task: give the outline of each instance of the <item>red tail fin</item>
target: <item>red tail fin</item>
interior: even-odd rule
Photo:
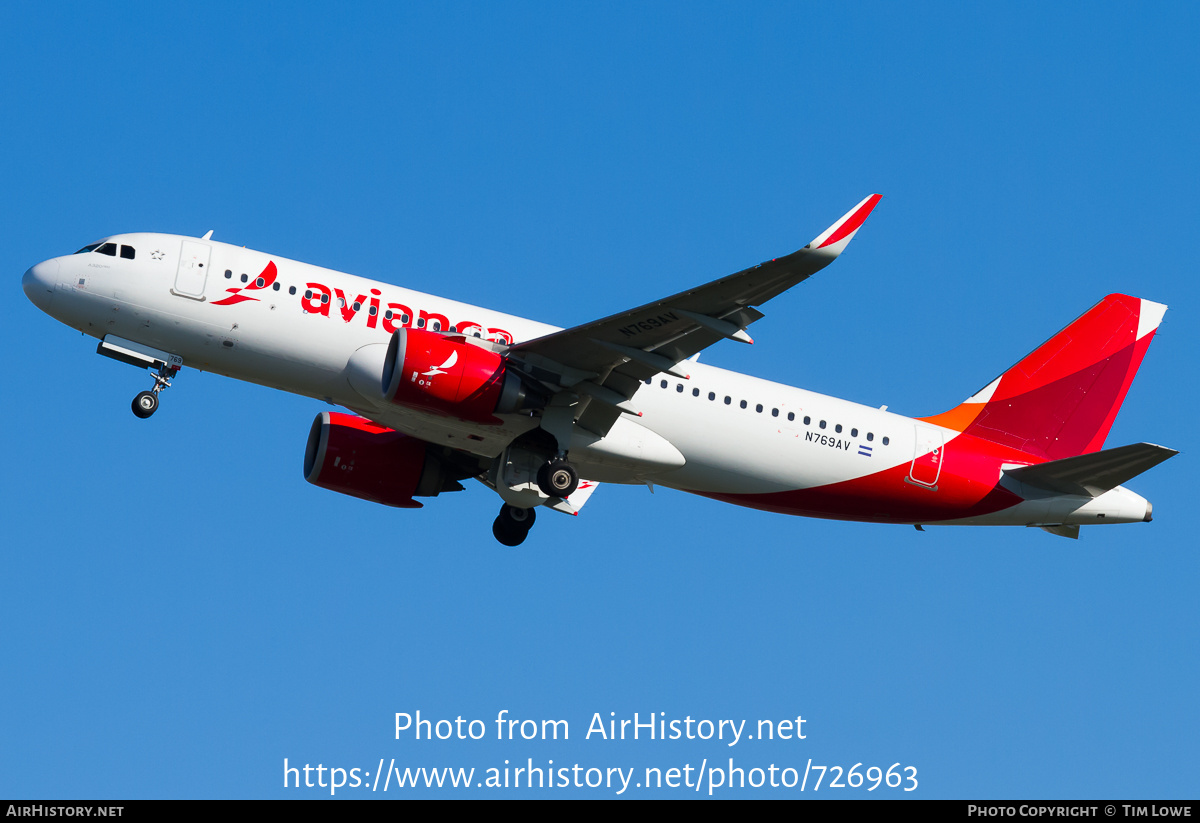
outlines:
[[[923,420],[1053,460],[1100,450],[1167,306],[1125,295],[1115,294],[1108,296],[961,405],[947,412]]]

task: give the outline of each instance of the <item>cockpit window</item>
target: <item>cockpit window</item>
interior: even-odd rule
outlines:
[[[135,259],[135,250],[132,246],[125,245],[120,246],[120,256],[125,259]]]
[[[95,243],[86,246],[78,250],[75,254],[79,254],[88,253],[95,251],[101,244],[99,243]]]
[[[95,250],[98,251],[96,252],[110,256],[116,256],[117,246],[113,243],[105,243]]]

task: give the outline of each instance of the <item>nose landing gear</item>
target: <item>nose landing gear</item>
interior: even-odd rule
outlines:
[[[178,367],[163,363],[153,376],[155,384],[152,390],[140,392],[134,399],[132,403],[132,412],[141,419],[149,418],[159,407],[159,393],[171,385],[170,379],[178,373]]]
[[[152,374],[155,384],[152,390],[139,393],[132,402],[132,411],[138,417],[144,419],[149,417],[158,409],[160,392],[171,385],[170,381],[178,372],[183,364],[182,356],[157,349],[136,342],[111,335],[106,335],[97,346],[97,353],[115,360],[141,368],[156,369],[156,373]]]

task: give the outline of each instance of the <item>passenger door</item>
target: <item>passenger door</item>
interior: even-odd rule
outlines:
[[[182,244],[176,278],[172,293],[180,296],[202,301],[206,280],[211,247],[202,242],[185,239]]]

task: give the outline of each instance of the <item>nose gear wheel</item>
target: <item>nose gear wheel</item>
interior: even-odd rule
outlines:
[[[149,417],[157,410],[159,403],[158,397],[154,392],[148,391],[142,391],[134,399],[132,403],[132,411],[138,417],[144,419]]]
[[[178,373],[178,368],[163,364],[153,376],[155,384],[152,390],[140,392],[134,399],[132,403],[132,410],[135,415],[142,419],[148,418],[155,413],[159,406],[159,393],[171,385],[170,379]]]

